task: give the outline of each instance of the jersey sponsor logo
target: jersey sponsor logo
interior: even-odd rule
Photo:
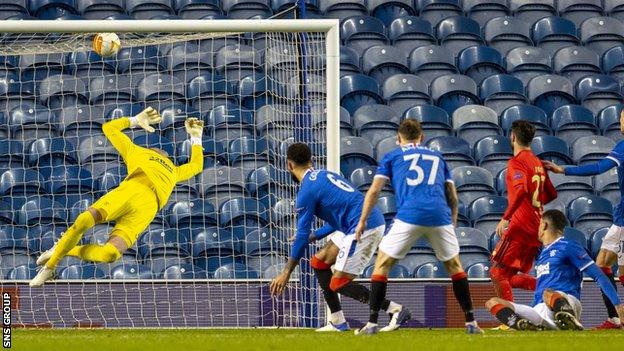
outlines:
[[[536,266],[537,278],[539,278],[543,275],[546,275],[550,273],[550,271],[549,262],[547,263],[542,265],[538,265]]]
[[[160,164],[161,165],[170,172],[173,172],[173,169],[166,161],[159,157],[155,156],[150,156],[149,159],[149,161],[154,161]]]

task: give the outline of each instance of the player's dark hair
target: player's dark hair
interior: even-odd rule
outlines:
[[[531,143],[535,135],[536,129],[529,121],[525,120],[517,120],[512,123],[511,130],[519,144],[523,146],[529,146]]]
[[[287,160],[291,161],[298,166],[304,166],[308,165],[311,161],[312,156],[310,148],[306,144],[302,143],[295,143],[290,145],[287,151]]]
[[[544,211],[543,216],[543,220],[547,221],[553,228],[551,228],[559,232],[563,232],[567,224],[567,219],[564,213],[560,211],[555,209]]]
[[[400,125],[398,131],[402,138],[406,140],[414,140],[419,139],[423,132],[420,122],[418,120],[410,119],[405,119]]]

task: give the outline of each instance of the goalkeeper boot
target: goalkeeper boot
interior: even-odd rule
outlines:
[[[356,329],[354,333],[356,335],[370,335],[377,334],[379,330],[378,326],[377,324],[368,322],[366,325],[359,329]]]
[[[38,257],[36,261],[36,265],[39,266],[44,265],[51,257],[52,256],[57,245],[57,243],[55,243],[52,247],[44,252]]]
[[[30,281],[29,286],[32,287],[38,287],[44,284],[46,281],[51,280],[54,278],[55,273],[54,269],[51,269],[44,266],[40,269],[35,277]]]
[[[391,319],[389,323],[386,327],[380,329],[380,332],[386,332],[393,331],[397,329],[404,323],[405,323],[411,319],[411,313],[407,308],[403,307],[398,311],[391,314]]]
[[[326,326],[319,328],[314,331],[319,332],[342,332],[347,331],[349,330],[349,326],[347,322],[346,322],[339,324],[335,324],[331,322],[329,322]]]
[[[583,326],[572,313],[565,311],[560,311],[555,314],[555,323],[557,327],[561,330],[574,330],[578,331],[583,330]]]

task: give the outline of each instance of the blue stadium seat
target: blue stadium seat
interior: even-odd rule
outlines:
[[[70,106],[80,104],[84,104],[88,102],[87,94],[88,95],[87,89],[82,79],[74,77],[70,75],[52,75],[47,78],[43,79],[38,85],[37,93],[39,97],[40,102],[51,109],[59,109],[66,106]]]
[[[485,39],[488,46],[497,50],[500,54],[505,55],[511,50],[519,47],[532,46],[533,44],[530,33],[530,27],[527,26],[525,22],[510,16],[505,16],[492,19],[485,24],[482,24]],[[489,4],[490,2],[485,3]]]
[[[407,269],[408,271],[413,273],[416,272],[417,268],[425,264],[438,262],[438,261],[434,253],[430,251],[424,251],[425,245],[429,245],[429,242],[425,239],[416,241],[415,245],[420,246],[420,249],[413,247],[411,251],[406,255],[406,257],[399,261],[399,264]]]
[[[504,62],[502,57],[498,51],[490,47],[484,46],[472,46],[464,49],[459,53],[458,62],[458,66],[462,74],[466,75],[473,79],[479,86],[485,78],[496,74],[505,73]]]
[[[213,276],[214,279],[259,279],[259,273],[248,269],[244,264],[240,263],[235,263],[233,264],[226,264],[216,269]]]
[[[501,115],[501,126],[506,135],[510,136],[511,127],[514,120],[524,119],[530,121],[536,128],[536,136],[552,135],[552,131],[549,126],[548,117],[545,112],[541,109],[532,105],[524,104],[517,105],[507,108]]]
[[[0,6],[0,14],[1,12],[0,18],[6,19],[12,16],[21,15],[28,15],[29,11],[28,10],[28,4],[26,0],[13,0],[9,1],[4,1]]]
[[[348,75],[340,78],[340,86],[341,104],[351,115],[361,106],[374,103],[383,103],[383,99],[381,96],[381,92],[378,83],[372,78],[362,74],[357,74],[353,75]]]
[[[103,192],[107,192],[113,188],[118,186],[121,182],[127,175],[127,171],[125,167],[117,166],[112,166],[114,167],[107,168],[102,171],[102,173],[96,175],[98,180],[99,186],[99,190]]]
[[[612,224],[612,217],[613,207],[610,201],[597,196],[584,196],[576,199],[571,202],[568,207],[568,218],[575,229],[585,233],[586,236],[598,229]]]
[[[413,244],[408,253],[408,254],[423,253],[434,254],[434,250],[431,246],[430,242],[425,237],[421,237]],[[410,270],[410,268],[417,268],[411,266],[415,260],[408,260],[408,262],[411,261],[409,264],[404,264],[404,262],[401,262],[404,266]],[[435,261],[434,259],[432,262]]]
[[[173,0],[151,0],[147,1],[137,0],[126,0],[126,10],[129,15],[134,17],[137,19],[149,19],[156,16],[167,15],[171,15],[175,14],[173,7]]]
[[[392,137],[396,135],[401,119],[401,114],[389,106],[377,104],[372,104],[359,107],[353,114],[353,125],[360,137],[366,139],[373,145],[377,145],[378,142],[388,137]]]
[[[398,147],[398,140],[396,136],[388,137],[378,142],[375,148],[375,154],[377,162],[381,162],[381,161],[386,154],[392,151]],[[369,166],[372,167],[377,167],[375,166]]]
[[[214,64],[216,72],[226,77],[228,81],[236,81],[251,74],[256,74],[261,72],[261,60],[260,53],[250,46],[239,44],[234,45],[227,45],[219,49],[215,54]],[[270,62],[267,53],[267,64]]]
[[[39,105],[21,104],[12,109],[9,113],[8,120],[9,134],[11,138],[25,143],[36,139],[45,138],[51,138],[56,136],[55,118],[54,114],[45,107]]]
[[[7,169],[13,167],[18,167],[20,168],[24,166],[24,151],[22,143],[18,141],[10,140],[4,138],[0,140],[0,169]]]
[[[465,48],[476,45],[486,45],[481,35],[480,27],[478,23],[468,18],[461,16],[452,16],[454,17],[449,17],[439,22],[436,28],[436,34],[440,44],[450,50],[454,55],[458,55]]]
[[[469,77],[457,74],[439,76],[431,83],[431,96],[436,101],[436,105],[442,108],[451,115],[458,108],[462,106],[480,103],[477,93],[477,87],[475,82]]]
[[[216,106],[220,105],[229,104],[237,105],[238,103],[235,93],[234,87],[226,81],[224,77],[217,75],[210,75],[202,74],[192,79],[188,84],[186,91],[186,96],[190,101],[192,105],[196,110],[203,111],[209,111]]]
[[[484,105],[494,110],[499,116],[508,108],[512,106],[528,103],[523,84],[521,80],[513,76],[506,74],[496,74],[484,79],[480,86],[480,97]]]
[[[488,195],[497,195],[496,191],[494,187],[494,179],[492,175],[488,170],[474,166],[464,166],[455,168],[451,171],[451,175],[456,187],[460,201],[464,203],[471,203],[477,198]]]
[[[289,198],[278,200],[271,210],[271,217],[273,222],[280,228],[286,228],[286,231],[292,231],[294,235],[294,230],[291,228],[296,228],[296,224],[297,220],[295,214],[295,200],[290,199]]]
[[[396,201],[394,195],[389,195],[387,196],[383,196],[378,199],[376,205],[382,213],[384,217],[386,224],[386,228],[389,229],[392,223],[397,212]]]
[[[575,85],[582,78],[591,74],[601,74],[600,61],[600,56],[591,50],[581,46],[571,46],[559,50],[553,57],[553,64],[556,73],[567,78]]]
[[[539,136],[534,138],[531,144],[531,149],[536,156],[541,159],[551,161],[557,164],[572,164],[572,159],[570,155],[568,144],[562,139],[552,136]]]
[[[239,138],[247,138],[252,137],[254,133],[253,120],[253,116],[251,112],[232,105],[217,105],[210,112],[204,116],[204,120],[208,129],[212,131],[212,135],[216,141],[230,141]]]
[[[366,192],[369,188],[373,181],[377,170],[377,166],[365,166],[367,167],[358,168],[352,172],[349,178],[351,182],[356,188],[362,192]],[[387,183],[382,190],[380,196],[392,195],[393,193],[392,187]]]
[[[29,229],[27,234],[29,242],[29,247],[31,254],[37,255],[53,247],[53,246],[59,239],[62,234],[67,228],[66,226],[57,224],[51,225],[43,225],[35,226]]]
[[[624,106],[623,104],[618,104],[607,107],[600,112],[597,117],[598,126],[601,129],[602,135],[609,137],[617,142],[621,139],[620,124],[620,115],[622,110]]]
[[[340,36],[345,45],[352,49],[361,57],[365,50],[374,45],[385,45],[389,43],[389,41],[386,35],[386,29],[382,21],[376,18],[368,16],[356,16],[345,19],[342,23]]]
[[[380,85],[389,77],[396,74],[404,74],[409,73],[409,69],[407,66],[407,59],[405,53],[398,48],[388,45],[376,45],[365,50],[362,57],[362,68],[364,73],[377,80]]]
[[[218,0],[174,0],[174,7],[175,11],[182,19],[200,19],[209,16],[217,16],[222,14],[222,7],[225,12],[226,5],[232,7],[231,2],[223,1],[221,8]]]
[[[429,95],[429,90],[427,82],[417,76],[410,74],[395,74],[386,79],[382,86],[383,98],[388,102],[386,103],[401,115],[406,111],[415,106],[420,105],[429,105],[432,101]]]
[[[63,16],[71,14],[77,14],[77,11],[74,7],[74,1],[70,0],[28,0],[28,6],[32,15],[40,19],[47,20],[56,19]]]
[[[0,276],[4,277],[8,275],[9,271],[14,268],[22,265],[31,266],[35,266],[35,258],[31,256],[23,254],[5,254],[0,261]]]
[[[361,73],[360,57],[358,55],[354,50],[346,46],[342,45],[340,47],[340,76],[342,77],[346,75],[355,74]]]
[[[65,61],[65,54],[39,54],[23,55],[19,56],[19,66],[21,73],[21,83],[30,83],[27,85],[32,85],[36,82],[40,81],[51,75],[62,74]]]
[[[570,227],[566,227],[564,231],[564,238],[567,240],[571,240],[575,241],[587,250],[588,248],[588,240],[589,236],[587,236],[582,232],[574,228]]]
[[[545,50],[552,57],[554,57],[555,53],[560,49],[571,46],[580,46],[580,40],[577,33],[577,26],[571,21],[561,17],[545,17],[536,22],[533,27],[532,36],[535,45]]]
[[[27,169],[18,168],[4,171],[0,176],[0,194],[4,196],[14,197],[23,196],[38,195],[45,192],[41,182],[42,180],[40,174],[36,171]]]
[[[271,207],[270,200],[272,196],[282,198],[290,196],[292,189],[295,184],[292,180],[290,173],[282,169],[279,169],[272,165],[267,165],[253,170],[249,175],[247,186],[250,193],[256,197],[268,207]]]
[[[66,63],[69,67],[69,73],[88,82],[89,78],[93,77],[113,75],[116,73],[116,66],[115,61],[111,58],[103,58],[93,51],[76,51],[70,53],[66,58]]]
[[[605,227],[596,230],[591,234],[588,242],[589,246],[588,250],[591,252],[592,258],[596,259],[598,254],[601,249],[602,242],[604,238],[609,230],[609,227]]]
[[[199,75],[206,74],[212,74],[213,64],[213,53],[205,50],[201,50],[199,46],[188,42],[174,43],[167,49],[165,55],[167,68],[172,71],[171,74],[182,82],[187,82]]]
[[[579,165],[590,164],[599,161],[608,155],[615,146],[615,142],[611,139],[603,136],[585,136],[577,139],[571,146],[571,152],[573,160]]]
[[[158,254],[153,256],[148,259],[144,260],[145,265],[150,268],[155,277],[157,277],[163,273],[168,267],[173,266],[177,266],[191,264],[191,260],[190,257],[183,257],[175,255],[162,254]]]
[[[64,268],[60,270],[59,277],[61,279],[101,279],[106,278],[106,274],[99,268],[93,264],[84,264],[82,265],[71,265]]]
[[[615,207],[620,202],[621,198],[621,194],[619,188],[619,182],[618,177],[617,170],[614,168],[605,173],[598,175],[594,176],[594,188],[597,194],[602,197],[607,199],[613,203]]]
[[[274,230],[267,228],[262,228],[251,231],[245,236],[244,241],[244,251],[246,255],[253,256],[261,256],[269,254],[274,252],[279,251],[278,245],[274,236],[273,235]]]
[[[76,8],[78,12],[87,19],[104,19],[110,16],[125,14],[124,4],[123,0],[76,0]]]
[[[153,275],[150,268],[143,265],[137,264],[122,264],[111,267],[110,276],[113,279],[152,279]]]
[[[240,169],[222,166],[212,168],[208,168],[203,171],[202,174],[197,176],[198,182],[196,186],[200,190],[203,195],[204,199],[208,200],[215,204],[218,208],[225,201],[231,197],[248,196],[246,185],[244,172]]]
[[[451,169],[455,167],[466,166],[471,166],[475,164],[470,146],[465,140],[451,136],[440,136],[429,139],[426,143],[426,146],[440,152]]]
[[[580,103],[595,115],[599,113],[606,107],[622,102],[623,98],[620,84],[615,79],[608,75],[594,75],[590,76],[587,76],[578,81],[577,90],[577,97]]]
[[[189,137],[184,126],[185,121],[188,117],[199,116],[200,113],[184,103],[179,101],[164,101],[157,104],[162,105],[154,107],[160,109],[160,113],[162,117],[161,123],[159,124],[160,134],[165,138],[174,143],[178,144],[181,142],[187,141]],[[168,103],[171,105],[164,105]]]
[[[586,19],[603,15],[603,5],[601,0],[557,0],[557,7],[559,15],[573,22],[579,27]]]
[[[13,209],[10,203],[4,201],[0,201],[0,223],[13,224],[14,222],[14,216]]]
[[[593,183],[591,177],[571,176],[567,176],[559,174],[550,174],[550,178],[557,191],[557,200],[560,200],[562,203],[567,204],[573,200],[581,196],[589,196],[594,195]]]
[[[251,74],[241,79],[238,85],[238,91],[241,96],[240,101],[243,107],[250,110],[257,110],[265,105],[274,103],[273,97],[285,95],[284,87],[275,82],[270,79],[268,79],[262,74]]]
[[[488,261],[490,253],[489,246],[489,236],[478,230],[471,228],[459,227],[454,230],[457,237],[460,248],[460,259],[463,267],[468,267],[475,263]]]
[[[186,263],[184,264],[177,264],[169,266],[162,272],[160,278],[169,280],[186,279],[207,279],[211,276],[204,270],[190,263]]]
[[[136,87],[136,95],[139,100],[149,102],[149,101],[170,100],[180,100],[185,99],[185,86],[183,82],[172,75],[166,74],[155,73],[148,75],[139,81]]]
[[[483,262],[475,263],[466,268],[466,275],[467,273],[469,279],[482,278],[490,278],[490,263],[489,261],[487,262]]]
[[[179,255],[186,256],[190,255],[189,247],[190,239],[187,234],[187,230],[180,230],[176,229],[156,230],[151,230],[141,236],[137,244],[137,248],[138,252],[143,259],[147,259],[155,257],[169,256],[175,256]]]
[[[411,0],[369,0],[367,3],[370,14],[379,19],[388,27],[395,19],[417,15]]]
[[[435,26],[442,20],[449,17],[463,15],[464,11],[461,7],[459,0],[415,0],[414,2],[415,6],[419,11],[420,18],[426,20],[434,26]]]
[[[401,264],[395,264],[392,268],[388,274],[388,278],[410,278],[412,274]],[[363,270],[362,277],[364,278],[369,278],[373,272],[374,266],[375,265],[371,265],[367,267]]]
[[[46,177],[46,179],[43,183],[47,193],[53,194],[61,196],[66,195],[87,193],[95,191],[97,188],[95,180],[92,177],[91,173],[84,169],[77,166],[61,166],[59,167],[54,167]]]
[[[65,166],[65,165],[74,164],[77,162],[76,151],[73,144],[63,138],[47,138],[45,139],[38,139],[32,142],[28,148],[28,162],[31,166],[35,166],[46,178],[50,173],[52,167]]]
[[[416,48],[412,51],[409,57],[409,64],[411,72],[423,79],[428,83],[429,83],[442,75],[460,73],[455,64],[455,57],[451,51],[444,47],[433,45],[427,45]]]
[[[55,111],[57,126],[59,132],[67,142],[72,144],[77,145],[81,136],[90,134],[94,132],[100,133],[101,127],[105,122],[104,110],[101,106],[79,105],[74,106],[67,106],[59,110]]]
[[[312,105],[311,108],[312,121],[314,130],[314,138],[319,141],[322,141],[326,139],[326,134],[325,129],[327,122],[325,115],[326,113],[326,109],[325,104],[321,103]],[[351,115],[344,107],[340,106],[339,110],[340,126],[340,137],[354,136],[354,131],[353,131]],[[258,112],[256,112],[256,116],[258,119]]]
[[[231,167],[241,167],[245,169],[254,169],[269,164],[269,154],[270,154],[266,139],[255,139],[252,137],[243,137],[233,140],[229,143],[228,162]]]
[[[452,123],[458,137],[463,139],[472,146],[479,140],[486,136],[495,135],[502,135],[502,130],[498,125],[498,116],[495,111],[487,107],[479,105],[466,105],[455,110],[452,115]]]
[[[436,262],[432,263],[426,263],[420,266],[412,273],[415,278],[422,278],[432,279],[439,278],[448,278],[449,276],[447,270],[442,262]]]
[[[555,110],[551,117],[551,124],[556,136],[564,140],[569,144],[571,144],[580,137],[597,135],[600,131],[596,125],[594,115],[591,111],[584,107],[576,105],[564,105]]]
[[[341,145],[340,149],[341,153],[340,160],[341,158],[341,174],[350,175],[355,169],[367,166],[377,165],[374,156],[372,144],[366,139],[358,137],[345,137],[341,139]]]
[[[449,118],[448,113],[444,110],[436,106],[430,105],[418,105],[420,106],[415,106],[406,111],[403,116],[406,119],[414,119],[420,121],[422,127],[426,138],[429,138],[439,136],[451,136],[452,132],[452,127]]]
[[[506,64],[508,73],[521,80],[525,88],[533,77],[548,74],[553,73],[551,57],[544,49],[528,46],[514,48],[508,52],[506,56]]]
[[[510,13],[507,0],[490,0],[486,2],[478,0],[462,0],[463,9],[467,16],[479,23],[480,27],[484,28],[489,21],[495,18],[506,16]]]
[[[171,226],[175,228],[199,228],[207,226],[215,226],[218,222],[217,212],[213,204],[205,200],[194,200],[192,201],[182,201],[173,203],[166,208],[165,211],[166,217]]]
[[[206,227],[194,233],[191,241],[192,253],[194,257],[212,257],[216,256],[227,257],[232,257],[242,252],[239,239],[234,237],[231,229],[215,227]],[[215,267],[209,270],[214,271]]]
[[[624,25],[618,19],[611,17],[592,17],[582,23],[579,29],[581,40],[584,46],[594,51],[600,56],[613,47],[624,44]]]
[[[61,204],[44,197],[35,197],[27,198],[27,200],[16,213],[16,222],[21,225],[45,224],[56,223],[67,223],[67,214],[65,209]]]
[[[69,207],[69,218],[68,216],[69,222],[73,223],[78,216],[89,208],[93,203],[93,201],[89,199],[84,199],[77,201],[72,204],[67,204],[67,207]]]
[[[618,80],[621,84],[624,80],[624,46],[617,46],[606,51],[602,57],[602,68],[603,72]]]
[[[255,114],[256,128],[260,135],[262,135],[279,140],[283,140],[294,137],[294,126],[295,122],[293,116],[295,116],[297,112],[293,106],[284,104],[272,104],[270,105],[265,105],[256,110]],[[322,112],[311,108],[312,120],[312,126],[315,127],[315,113],[319,113],[321,118],[319,122],[325,118],[324,106]],[[321,141],[323,138],[319,138]]]
[[[27,254],[31,251],[28,238],[26,229],[10,225],[5,226],[0,226],[0,251],[3,255],[20,254]],[[1,205],[5,205],[4,201]],[[12,224],[11,222],[6,224]]]
[[[220,209],[219,224],[221,227],[236,226],[243,226],[247,228],[263,227],[268,224],[269,216],[269,212],[265,205],[258,201],[248,198],[232,198],[221,205]]]
[[[156,46],[137,46],[135,47],[129,47],[120,49],[116,56],[117,62],[117,69],[119,73],[131,73],[135,74],[139,77],[143,74],[160,71],[164,70],[164,63]]]
[[[622,4],[620,0],[604,0],[604,10],[605,14],[610,16],[616,18],[621,21],[624,20],[624,4]]]
[[[549,16],[557,16],[557,10],[555,6],[555,0],[510,0],[510,9],[515,17],[528,24],[530,29],[539,19]]]
[[[272,7],[274,12],[277,13],[282,12],[292,7],[297,6],[298,2],[297,0],[272,0]],[[319,12],[318,0],[304,0],[303,2],[305,5],[306,13],[312,16],[320,13]]]
[[[355,16],[365,16],[368,14],[368,10],[366,6],[366,2],[363,0],[350,0],[346,1],[340,0],[319,0],[319,8],[321,12],[328,18],[334,18],[338,19],[342,22],[344,19]]]
[[[433,45],[437,43],[437,39],[435,37],[430,23],[415,16],[402,16],[404,17],[397,18],[389,24],[388,34],[393,46],[405,53],[410,53],[415,49],[422,46]]]
[[[491,175],[497,175],[502,170],[506,168],[509,160],[513,155],[512,145],[508,137],[495,135],[485,137],[477,142],[474,147],[474,157],[477,162],[478,166],[490,171]]]
[[[31,280],[36,276],[37,272],[37,266],[33,264],[27,264],[23,265],[19,265],[15,267],[8,270],[6,275],[4,278],[8,280]]]
[[[507,198],[495,195],[493,196],[485,196],[475,200],[470,206],[470,216],[473,221],[474,227],[487,235],[494,232],[497,225],[505,211],[508,203]]]
[[[574,85],[570,80],[562,76],[548,74],[536,77],[530,81],[527,89],[529,98],[533,103],[536,106],[542,109],[547,115],[551,115],[556,109],[564,105],[575,104],[576,100],[574,96]],[[562,49],[559,53],[563,50],[567,49]]]
[[[90,103],[93,105],[123,104],[137,101],[134,88],[129,77],[122,75],[109,75],[105,76],[93,78],[89,82]]]

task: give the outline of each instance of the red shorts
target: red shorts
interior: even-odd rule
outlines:
[[[540,247],[528,245],[513,238],[506,234],[498,243],[492,254],[492,261],[493,261],[503,268],[517,270],[517,272],[528,273],[533,266],[533,264]]]

